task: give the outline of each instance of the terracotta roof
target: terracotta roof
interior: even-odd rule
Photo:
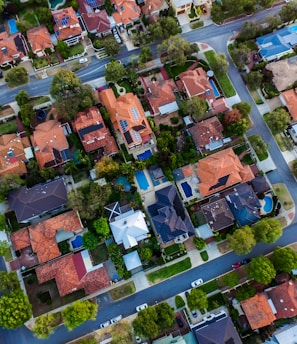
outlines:
[[[62,214],[56,216],[41,222],[35,225],[31,225],[29,229],[31,244],[33,250],[37,255],[39,263],[44,263],[59,256],[61,254],[58,247],[56,240],[56,234],[59,230],[63,230],[66,232],[75,232],[80,231],[83,227],[79,217],[78,213],[72,210]]]
[[[0,175],[7,173],[13,174],[17,174],[21,175],[27,173],[27,170],[25,162],[27,158],[25,154],[25,148],[31,147],[30,146],[29,138],[25,137],[23,138],[14,134],[9,134],[5,135],[0,135]]]
[[[221,140],[223,137],[222,130],[223,132],[223,127],[218,118],[214,116],[205,120],[202,120],[192,127],[188,128],[191,134],[195,144],[197,148],[201,148],[204,147],[211,142],[211,139],[215,141],[217,140]]]
[[[104,264],[97,265],[97,268],[88,272],[80,279],[78,273],[77,268],[75,264],[76,256],[82,253],[78,253],[61,257],[61,258],[48,263],[41,266],[36,269],[36,273],[39,283],[41,284],[52,279],[55,279],[59,292],[60,296],[64,296],[77,290],[81,289],[85,289],[86,294],[90,294],[98,290],[106,287],[110,285],[110,279]]]
[[[148,85],[151,92],[147,94],[147,98],[149,102],[154,113],[155,114],[161,113],[160,112],[159,107],[175,102],[176,100],[175,96],[173,92],[176,88],[176,86],[173,80],[169,79],[170,80],[161,80],[154,82],[153,82]]]
[[[47,48],[53,49],[53,45],[51,40],[50,35],[46,27],[47,26],[42,25],[42,26],[37,27],[27,31],[27,37],[32,49],[33,53],[35,54],[38,52],[45,52],[43,51]]]
[[[31,243],[30,239],[29,234],[28,228],[24,228],[12,233],[11,236],[12,243],[15,251],[20,250],[24,248],[29,247]]]
[[[109,112],[111,120],[115,129],[119,130],[126,143],[129,148],[147,142],[151,137],[152,131],[145,115],[141,104],[137,96],[132,93],[127,93],[117,98],[115,96],[112,89],[107,89],[100,92],[100,97],[102,102]]]
[[[107,13],[105,9],[101,9],[100,11],[96,11],[100,5],[99,4],[97,0],[93,0],[95,1],[91,3],[84,0],[78,0],[79,9],[82,17],[86,25],[88,31],[92,33],[97,33],[99,34],[104,33],[110,30],[111,28],[110,21],[109,21]],[[96,4],[96,7],[94,7],[90,4]]]
[[[243,301],[240,303],[247,318],[251,328],[253,330],[267,326],[271,324],[276,318],[268,301],[267,297],[264,294],[258,293],[256,295],[248,299]]]
[[[273,304],[276,309],[277,313],[275,315],[276,319],[289,318],[293,317],[297,315],[297,281],[292,281],[292,280],[264,291],[268,294],[268,298],[272,300]]]
[[[198,96],[202,98],[210,100],[214,100],[215,99],[213,91],[206,73],[200,66],[199,68],[198,68],[194,70],[188,70],[180,74],[179,77],[183,84],[183,86],[186,92],[190,98],[194,96]]]
[[[286,107],[288,108],[290,114],[293,119],[293,123],[297,121],[297,96],[296,89],[290,89],[292,90],[285,91],[281,93],[281,97],[284,99]]]
[[[55,32],[58,40],[65,40],[71,37],[73,37],[78,36],[82,34],[82,30],[75,12],[73,8],[71,7],[61,9],[57,10],[52,10],[52,14],[55,22],[54,29]]]
[[[96,107],[92,107],[83,112],[78,113],[75,119],[72,123],[73,128],[78,134],[86,152],[93,151],[100,148],[104,148],[105,154],[108,155],[113,154],[118,152],[118,148],[116,143],[114,137],[112,137],[109,130],[106,126],[99,111]]]
[[[34,148],[35,156],[37,161],[40,168],[47,167],[56,166],[65,163],[65,156],[61,152],[69,149],[69,147],[65,134],[61,125],[57,120],[50,120],[37,125],[31,137],[31,141]]]
[[[224,199],[218,199],[214,201],[202,206],[201,209],[212,231],[217,231],[221,230],[230,226],[234,223],[234,217],[230,209],[226,200]]]
[[[161,9],[164,2],[163,0],[146,0],[144,5],[141,8],[142,13],[146,14],[144,15],[149,15],[155,12],[159,12]]]
[[[16,37],[20,35],[18,34],[12,35],[8,35],[6,31],[2,32],[0,32],[0,65],[3,65],[7,63],[10,63],[19,57],[23,57],[25,55],[20,51],[18,50],[14,39]]]
[[[192,167],[191,165],[187,165],[187,166],[182,167],[182,171],[185,178],[192,176],[194,172]]]
[[[115,5],[116,13],[115,11],[112,15],[114,19],[117,24],[122,24],[126,26],[128,24],[133,23],[133,21],[139,19],[141,12],[141,11],[139,7],[134,0],[113,0],[111,3]]]
[[[242,164],[238,157],[234,152],[232,148],[229,148],[209,156],[203,159],[198,161],[197,166],[197,174],[201,182],[198,185],[200,191],[203,196],[207,196],[214,193],[218,192],[238,183],[246,182],[254,178],[254,175],[249,165],[242,165]]]
[[[229,108],[225,98],[223,97],[219,98],[214,99],[210,105],[211,112],[215,115],[221,113],[225,112],[230,109]]]

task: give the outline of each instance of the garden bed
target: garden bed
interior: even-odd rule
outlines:
[[[96,249],[90,250],[91,255],[94,265],[96,265],[104,262],[104,261],[108,260],[108,251],[106,246],[105,243],[103,243],[99,245],[95,248]]]
[[[118,300],[125,297],[135,293],[136,289],[133,281],[126,283],[109,291],[109,293],[112,299],[114,300]]]
[[[18,130],[18,125],[16,119],[12,119],[14,120],[10,120],[4,123],[1,123],[0,126],[0,135],[7,134],[16,133]]]

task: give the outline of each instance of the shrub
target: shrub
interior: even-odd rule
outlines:
[[[208,261],[209,258],[208,255],[207,251],[204,251],[200,252],[200,255],[203,261]]]
[[[198,250],[202,250],[206,245],[206,243],[203,238],[197,237],[194,238],[194,243],[196,247]]]
[[[177,124],[179,122],[179,118],[177,117],[174,117],[170,118],[171,123],[173,124]]]
[[[181,308],[185,306],[185,303],[183,299],[180,295],[177,295],[175,298],[176,309],[177,308]]]

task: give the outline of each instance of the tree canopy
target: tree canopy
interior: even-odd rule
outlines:
[[[11,69],[10,69],[6,75],[5,80],[7,82],[11,85],[17,85],[24,84],[28,82],[28,74],[27,70],[23,67],[18,67],[18,66]]]
[[[276,276],[276,272],[272,262],[267,258],[263,256],[259,256],[257,257],[252,259],[251,262],[248,267],[248,273],[250,278],[255,280],[256,282],[261,283],[266,285],[270,283],[275,277]]]
[[[290,122],[290,116],[288,112],[283,108],[276,108],[272,113],[268,114],[267,118],[267,122],[273,134],[279,133],[285,130],[289,124]]]
[[[272,218],[263,218],[255,224],[254,225],[253,227],[255,238],[258,242],[259,241],[267,243],[272,243],[276,241],[282,234],[282,227],[280,221],[276,219]]]
[[[282,7],[279,13],[280,19],[281,17],[282,22],[292,22],[296,20],[297,18],[297,3],[294,1],[287,3],[283,6]]]
[[[112,340],[112,344],[128,344],[133,343],[134,338],[133,335],[131,326],[128,322],[124,321],[123,321],[116,323],[112,328],[111,332]]]
[[[272,262],[276,271],[280,272],[284,272],[291,273],[292,269],[293,269],[297,268],[297,254],[295,250],[290,247],[276,247],[270,259]]]
[[[16,272],[12,272],[0,271],[0,292],[7,294],[15,290],[20,288],[20,284]]]
[[[181,101],[180,106],[180,111],[183,116],[189,115],[196,119],[198,119],[205,115],[206,112],[208,108],[208,104],[207,103],[204,99],[198,97],[194,97],[189,100],[185,100]]]
[[[28,103],[29,99],[29,97],[28,92],[24,90],[20,90],[17,94],[15,98],[18,105],[20,106],[25,104]]]
[[[88,320],[95,320],[96,318],[97,313],[98,309],[98,305],[87,300],[85,301],[77,301],[75,302],[71,305],[63,309],[61,313],[63,318],[64,324],[68,329],[70,331],[72,331],[75,327],[79,326],[83,323]]]
[[[105,75],[106,81],[118,82],[119,81],[126,75],[126,71],[124,67],[119,61],[115,60],[107,64],[105,70]]]
[[[49,337],[54,331],[58,324],[60,319],[60,315],[57,313],[47,313],[49,314],[42,315],[35,319],[35,323],[32,328],[32,329],[34,336],[40,339],[45,339]]]
[[[8,329],[16,329],[24,324],[28,320],[32,317],[32,307],[29,302],[28,297],[24,295],[23,291],[20,289],[18,289],[13,291],[7,295],[2,296],[0,299],[0,324],[3,328]]]
[[[90,231],[84,233],[82,238],[83,242],[83,245],[86,249],[91,250],[95,249],[98,245],[99,243],[99,239],[98,235],[97,235]]]
[[[119,163],[115,161],[111,158],[106,156],[103,156],[95,165],[95,169],[96,173],[99,177],[103,177],[107,179],[107,180],[111,180],[118,175],[120,167]]]
[[[7,196],[8,192],[12,190],[17,189],[23,185],[24,185],[24,180],[19,177],[21,176],[14,174],[4,174],[0,176],[0,201],[3,201]]]
[[[252,71],[250,72],[244,76],[245,80],[247,84],[251,90],[255,90],[261,86],[263,79],[263,74],[259,71]]]
[[[108,218],[102,217],[93,222],[93,226],[96,232],[99,236],[101,239],[105,239],[109,237],[110,235],[110,228],[107,219]]]
[[[118,54],[121,48],[119,44],[115,41],[114,37],[110,37],[103,40],[104,48],[106,53],[110,56],[114,56]]]
[[[254,296],[256,293],[256,289],[254,288],[250,285],[244,285],[236,289],[236,298],[238,301],[242,301]]]
[[[154,40],[161,39],[167,39],[171,36],[177,35],[178,34],[182,32],[182,31],[176,19],[176,18],[168,16],[169,17],[160,17],[158,21],[155,23],[149,25],[149,31],[152,36]]]
[[[192,289],[188,297],[187,298],[188,307],[192,310],[196,309],[203,310],[208,307],[208,302],[206,293],[202,290],[198,288],[194,288],[196,289]]]
[[[227,72],[229,66],[229,62],[228,62],[226,57],[225,54],[221,53],[216,53],[214,56],[213,69],[215,73],[219,73],[223,74]]]
[[[248,226],[243,226],[243,227],[236,229],[232,235],[227,235],[227,240],[228,238],[230,248],[233,249],[236,254],[240,255],[249,253],[252,249],[255,246],[256,242],[252,228]]]

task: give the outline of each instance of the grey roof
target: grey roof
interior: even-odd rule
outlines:
[[[67,190],[63,178],[59,178],[49,182],[35,185],[32,188],[22,187],[16,190],[11,191],[8,195],[8,204],[10,209],[15,211],[18,222],[22,222],[27,221],[35,217],[44,213],[52,211],[61,207],[68,203]]]
[[[135,250],[123,256],[124,262],[126,267],[128,271],[130,271],[137,268],[142,266],[142,265],[138,252]]]
[[[265,177],[263,176],[256,176],[251,182],[251,184],[253,188],[256,193],[264,193],[269,190],[270,190],[270,187]]]

